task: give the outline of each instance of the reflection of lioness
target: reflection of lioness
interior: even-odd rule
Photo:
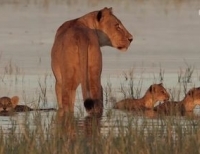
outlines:
[[[111,46],[116,48],[120,50],[126,50],[129,46],[132,40],[132,36],[125,28],[117,17],[113,15],[112,8],[105,8],[98,11],[91,12],[79,18],[67,21],[61,25],[57,31],[52,49],[51,56],[52,61],[51,62],[53,72],[55,76],[56,82],[55,87],[57,98],[59,108],[65,111],[72,111],[73,113],[74,107],[75,95],[77,87],[81,82],[84,105],[88,113],[92,114],[96,112],[102,113],[103,104],[102,99],[103,101],[101,82],[102,60],[102,54],[100,48],[102,46]]]
[[[159,84],[154,84],[150,86],[143,97],[139,99],[136,99],[130,98],[122,100],[116,103],[114,107],[116,109],[120,109],[135,110],[139,110],[152,109],[154,105],[157,101],[162,101],[167,100],[169,99],[169,95],[168,93],[161,83]]]
[[[159,113],[170,114],[174,114],[179,113],[184,116],[185,112],[192,112],[196,105],[200,105],[200,87],[197,88],[193,88],[189,90],[183,99],[184,100],[178,101],[167,101],[163,103],[158,105],[159,106],[154,107],[154,111],[157,111]]]

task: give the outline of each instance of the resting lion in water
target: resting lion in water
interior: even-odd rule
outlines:
[[[138,110],[153,109],[154,104],[159,101],[164,101],[169,99],[169,94],[163,86],[161,82],[160,84],[154,84],[150,86],[143,97],[139,99],[130,98],[122,100],[116,103],[114,106],[115,109],[119,109],[134,110]]]
[[[19,101],[19,97],[17,96],[13,96],[12,98],[6,97],[1,97],[0,100],[0,112],[6,112],[13,111],[13,110],[17,105]]]
[[[154,111],[157,111],[158,113],[171,114],[178,114],[176,113],[183,115],[187,112],[192,112],[196,105],[200,105],[200,87],[196,88],[193,88],[189,90],[183,99],[184,100],[178,101],[167,101],[163,103],[158,105],[159,106],[154,107]]]
[[[84,105],[86,109],[89,114],[102,114],[103,110],[103,95],[101,83],[102,61],[102,55],[100,47],[105,46],[109,46],[114,47],[120,50],[127,50],[133,38],[132,36],[126,29],[121,22],[112,12],[112,8],[104,8],[104,9],[92,12],[89,13],[79,18],[67,21],[60,26],[57,31],[51,53],[51,62],[52,70],[54,74],[56,80],[55,87],[58,105],[59,109],[66,112],[67,111],[74,112],[74,106],[76,90],[80,83],[82,88],[82,93],[84,101]]]
[[[9,115],[9,113],[14,112],[19,112],[34,111],[38,110],[39,111],[46,111],[55,110],[54,108],[38,109],[34,109],[29,107],[25,105],[18,105],[19,99],[19,97],[17,96],[13,96],[12,98],[6,97],[1,97],[0,100],[0,115]]]

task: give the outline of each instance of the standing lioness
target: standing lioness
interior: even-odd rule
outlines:
[[[105,46],[111,46],[116,48],[120,50],[127,50],[133,38],[131,34],[127,31],[120,21],[112,12],[112,8],[104,8],[104,9],[92,12],[89,13],[79,18],[67,21],[61,25],[57,31],[52,49],[51,55],[52,59],[52,69],[55,76],[56,82],[55,87],[57,98],[59,108],[65,111],[73,111],[74,109],[75,94],[78,86],[81,83],[83,97],[84,101],[84,105],[87,111],[91,114],[102,113],[103,109],[103,100],[101,83],[102,61],[102,55],[100,47]]]

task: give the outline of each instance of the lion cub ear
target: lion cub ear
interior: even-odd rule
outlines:
[[[11,99],[12,105],[14,109],[17,105],[19,101],[19,97],[17,96],[13,96]]]

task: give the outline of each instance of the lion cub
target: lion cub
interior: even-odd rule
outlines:
[[[169,99],[169,94],[163,86],[161,82],[160,84],[154,84],[150,86],[143,97],[139,99],[130,98],[122,100],[116,103],[114,106],[115,109],[120,109],[135,110],[139,110],[152,109],[155,103],[159,101],[165,101]]]
[[[55,110],[57,109],[51,108],[39,109],[35,109],[31,108],[26,105],[18,105],[19,99],[19,97],[17,96],[13,96],[12,98],[6,97],[1,97],[0,100],[0,113],[13,112],[18,112],[33,111],[38,110],[42,111],[46,110],[45,111]]]
[[[8,112],[13,110],[17,105],[19,101],[19,97],[17,96],[13,96],[12,98],[6,97],[1,97],[0,100],[0,112],[6,111],[5,112],[7,111]]]
[[[163,103],[158,105],[159,106],[154,107],[154,111],[157,111],[159,113],[170,114],[181,113],[179,114],[183,115],[187,112],[192,112],[196,105],[200,105],[200,87],[196,88],[193,88],[189,90],[183,99],[184,100],[178,101],[167,101]]]
[[[0,113],[15,112],[23,112],[28,111],[32,111],[35,110],[25,105],[18,105],[19,99],[19,97],[17,96],[13,96],[12,98],[6,97],[1,97],[0,100]]]

